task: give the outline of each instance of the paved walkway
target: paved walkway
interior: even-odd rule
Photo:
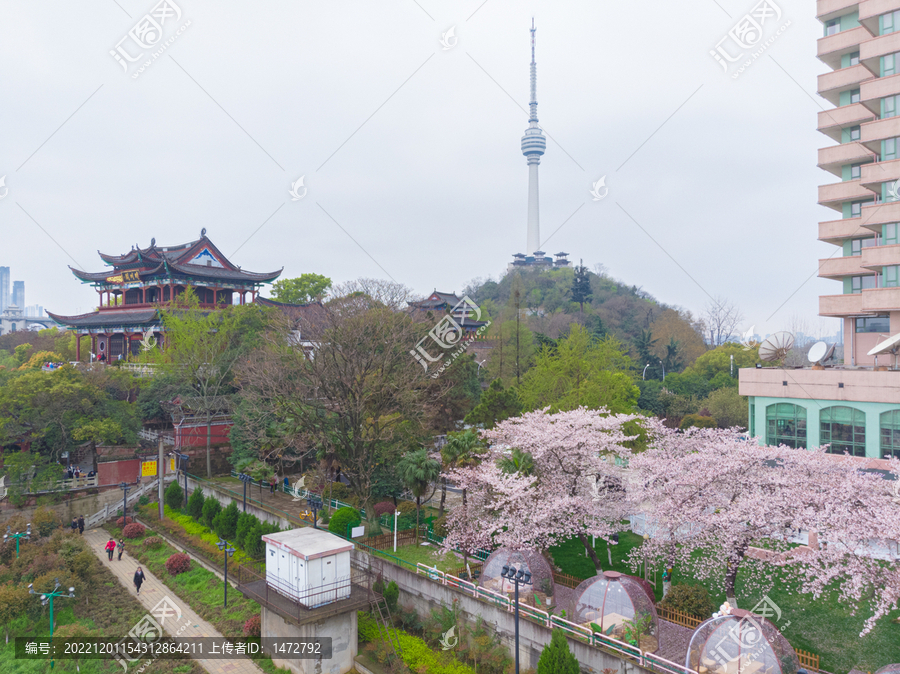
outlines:
[[[115,557],[110,561],[104,547],[109,538],[105,531],[97,529],[84,532],[84,538],[101,560],[106,567],[110,569],[124,587],[149,611],[155,607],[166,597],[180,609],[181,615],[176,621],[172,616],[162,622],[162,626],[168,634],[184,637],[218,637],[222,636],[210,623],[204,620],[187,606],[176,594],[145,568],[143,570],[145,578],[140,595],[136,593],[132,580],[138,564],[126,551],[120,562]],[[209,674],[263,674],[261,669],[246,657],[233,659],[195,659]]]

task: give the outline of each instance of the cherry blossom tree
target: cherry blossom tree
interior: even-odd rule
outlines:
[[[444,544],[471,552],[473,548],[499,545],[516,549],[533,548],[542,550],[575,536],[579,537],[598,570],[602,568],[588,537],[595,536],[606,538],[623,528],[621,522],[628,514],[624,485],[626,459],[632,452],[622,445],[633,438],[622,427],[635,416],[580,408],[551,415],[546,408],[500,422],[495,429],[482,433],[490,445],[481,465],[447,472],[454,483],[468,492],[466,507],[453,509],[448,517],[448,536]],[[514,448],[532,457],[529,471],[510,471],[508,458]],[[506,473],[499,466],[503,462]]]
[[[773,582],[773,570],[780,569],[797,582],[801,590],[817,597],[836,588],[842,601],[857,605],[866,600],[874,613],[865,623],[864,633],[871,629],[875,621],[895,607],[900,596],[900,567],[897,560],[876,559],[872,551],[889,550],[900,538],[900,506],[891,486],[897,482],[885,479],[883,474],[864,471],[860,462],[852,457],[827,454],[823,448],[801,449],[760,445],[732,429],[690,429],[680,433],[653,423],[651,448],[630,459],[628,489],[634,511],[644,513],[650,539],[632,553],[632,563],[680,564],[700,579],[709,579],[721,585],[733,604],[738,571],[749,588],[767,591]],[[791,549],[790,537],[801,530],[812,532],[828,544]],[[900,476],[900,461],[890,460],[890,471]],[[769,552],[760,554],[750,548],[764,548]]]

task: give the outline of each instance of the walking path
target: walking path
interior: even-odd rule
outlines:
[[[170,618],[161,624],[167,633],[174,636],[177,630],[179,637],[218,637],[222,636],[210,623],[204,620],[187,606],[177,595],[144,567],[143,571],[145,576],[140,595],[137,594],[132,581],[138,563],[126,551],[120,562],[115,558],[110,561],[104,547],[109,538],[105,531],[96,529],[84,532],[84,538],[106,567],[110,569],[120,582],[149,612],[168,596],[170,604],[175,604],[180,608],[181,616],[177,621]],[[262,670],[249,659],[245,658],[223,659],[201,659],[195,659],[209,674],[263,674]]]

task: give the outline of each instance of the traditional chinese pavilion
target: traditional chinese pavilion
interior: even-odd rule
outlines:
[[[100,297],[97,311],[76,316],[62,316],[47,312],[52,319],[81,335],[91,335],[91,352],[98,360],[109,361],[140,352],[142,341],[162,340],[162,325],[159,308],[170,303],[189,288],[193,288],[202,308],[213,310],[222,306],[256,301],[260,288],[276,279],[283,270],[266,273],[248,272],[231,263],[207,237],[204,228],[198,240],[178,246],[159,247],[152,238],[148,249],[134,248],[128,253],[116,256],[100,253],[101,259],[113,268],[104,272],[90,273],[69,267],[81,281],[93,285]],[[80,338],[76,341],[77,359],[80,360]]]

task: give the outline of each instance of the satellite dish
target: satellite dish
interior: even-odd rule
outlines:
[[[867,355],[873,356],[885,353],[893,353],[896,355],[898,349],[900,349],[900,333],[896,334],[897,335],[892,336],[869,351]]]
[[[828,345],[823,341],[818,341],[808,350],[807,358],[810,363],[820,363],[824,358],[828,350]]]
[[[791,333],[784,331],[779,331],[770,336],[760,344],[758,352],[760,359],[767,362],[784,359],[794,344],[794,338]]]
[[[824,357],[820,361],[823,365],[827,361],[831,359],[834,355],[836,348],[835,344],[830,344]]]

